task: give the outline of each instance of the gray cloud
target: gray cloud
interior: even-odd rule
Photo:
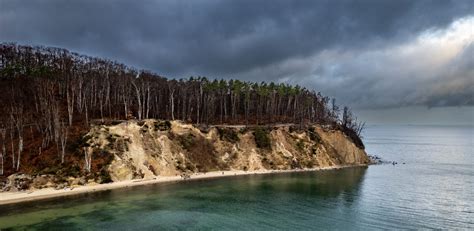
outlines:
[[[267,68],[249,72],[245,74],[251,79],[264,73],[269,73],[275,76],[279,76],[281,82],[290,82],[317,89],[328,95],[335,96],[345,104],[361,108],[384,108],[414,106],[442,107],[447,106],[474,106],[474,59],[474,36],[467,29],[474,27],[474,16],[442,30],[434,32],[426,32],[411,41],[382,48],[363,50],[327,50],[308,58],[287,60]]]
[[[453,94],[455,87],[448,91],[442,83],[446,76],[465,75],[464,69],[472,69],[460,58],[451,65],[459,67],[443,70],[445,74],[433,82],[433,87],[423,91],[423,95],[413,95],[412,85],[428,83],[417,79],[405,80],[398,83],[399,91],[382,91],[396,82],[393,78],[378,78],[386,75],[384,64],[401,64],[384,55],[372,56],[366,51],[388,49],[399,44],[409,43],[425,30],[448,27],[455,20],[473,13],[472,3],[466,0],[450,1],[446,0],[416,1],[409,0],[389,1],[328,1],[256,1],[252,0],[226,1],[119,1],[64,1],[60,0],[28,1],[0,0],[0,41],[59,46],[86,54],[114,59],[141,68],[149,69],[170,77],[186,77],[192,75],[205,75],[216,78],[229,77],[256,80],[285,81],[303,84],[341,98],[342,102],[366,107],[370,100],[378,107],[390,107],[408,104],[439,105],[472,105],[472,100],[464,100],[470,96],[469,91],[459,91],[466,94]],[[472,83],[465,74],[469,86],[472,90]],[[470,48],[465,54],[469,60]],[[353,61],[353,57],[365,59]],[[410,70],[401,72],[409,75]],[[342,86],[349,90],[339,90]]]

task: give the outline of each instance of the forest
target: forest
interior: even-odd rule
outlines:
[[[353,139],[359,141],[363,123],[359,123],[348,107],[339,107],[334,99],[324,96],[314,90],[282,83],[258,83],[242,81],[235,79],[209,79],[201,76],[182,79],[169,79],[149,71],[136,69],[114,61],[82,55],[59,48],[36,46],[28,46],[4,43],[0,45],[0,106],[2,110],[0,114],[0,175],[7,175],[17,172],[34,172],[52,165],[65,166],[77,164],[85,158],[75,154],[75,146],[92,124],[102,124],[114,121],[154,119],[167,120],[181,120],[188,123],[207,125],[229,124],[264,125],[287,123],[302,126],[310,124],[318,124],[340,129]]]

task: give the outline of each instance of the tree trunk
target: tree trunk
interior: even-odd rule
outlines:
[[[61,132],[61,163],[64,163],[65,151],[67,142],[68,130],[66,126],[64,125],[62,125]]]
[[[171,112],[171,116],[172,120],[175,120],[174,115],[174,91],[175,91],[174,89],[170,89],[170,102]]]
[[[13,126],[10,130],[10,134],[11,146],[12,162],[12,169],[15,169],[15,156],[14,139],[14,131]]]
[[[5,144],[6,134],[6,129],[2,129],[1,131],[0,129],[0,133],[2,137],[2,145],[1,162],[1,173],[0,175],[3,175],[4,173],[4,158],[6,154],[6,148]]]
[[[74,99],[75,97],[74,92],[74,87],[71,87],[71,94],[69,90],[67,90],[66,96],[67,100],[68,118],[69,122],[69,126],[71,126],[73,121],[74,105]]]
[[[3,153],[4,152],[0,153],[0,175],[3,175],[4,173],[4,160]]]
[[[23,138],[22,134],[19,134],[18,151],[18,156],[17,160],[16,171],[19,171],[21,159],[21,154],[23,150]]]
[[[85,159],[85,170],[88,172],[92,171],[91,170],[91,155],[87,150],[87,148],[83,148]]]
[[[138,104],[138,120],[142,120],[142,107],[141,94],[139,89],[135,83],[135,82],[132,81],[132,85],[134,86],[136,93]]]

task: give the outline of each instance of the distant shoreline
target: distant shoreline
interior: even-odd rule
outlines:
[[[53,188],[49,188],[23,191],[17,192],[0,192],[0,206],[3,205],[12,204],[42,200],[61,197],[104,191],[123,188],[171,182],[190,181],[195,180],[248,175],[261,174],[289,173],[294,172],[309,172],[327,170],[332,170],[346,168],[369,166],[367,165],[348,165],[346,166],[336,166],[305,169],[281,170],[265,170],[245,171],[241,170],[221,171],[216,171],[204,173],[196,173],[192,175],[188,179],[184,179],[180,176],[168,176],[158,177],[151,179],[145,179],[131,180],[102,184],[97,184],[81,186],[74,188],[66,188],[57,190]]]

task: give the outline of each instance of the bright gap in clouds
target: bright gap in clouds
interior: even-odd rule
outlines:
[[[268,67],[256,69],[245,74],[248,79],[256,78],[260,75],[267,74],[280,76],[279,81],[292,83],[319,90],[326,95],[334,97],[342,104],[352,107],[360,114],[359,118],[370,123],[396,123],[409,124],[413,114],[413,124],[473,124],[474,110],[474,63],[473,59],[474,45],[474,17],[467,17],[456,21],[446,28],[424,31],[412,39],[401,44],[364,50],[352,50],[330,49],[316,54],[309,58],[292,59]]]
[[[359,109],[394,108],[413,106],[441,107],[446,106],[473,106],[474,78],[473,64],[474,38],[473,32],[474,24],[474,16],[454,21],[449,27],[441,29],[424,31],[412,39],[401,44],[362,50],[352,50],[330,49],[316,54],[309,58],[290,59],[280,63],[263,68],[255,69],[245,74],[246,78],[253,79],[264,74],[280,76],[279,81],[292,83],[319,90],[326,95],[337,98],[340,103]]]
[[[419,36],[419,40],[424,43],[430,43],[435,44],[444,43],[449,44],[453,43],[461,45],[467,42],[468,43],[473,41],[473,37],[474,17],[466,17],[468,18],[463,18],[456,21],[452,23],[450,27],[447,29],[430,30],[426,31]]]
[[[423,105],[430,96],[427,92],[455,95],[465,91],[465,96],[468,101],[465,107],[463,104],[452,107],[442,107],[410,106],[395,107],[383,109],[361,109],[356,111],[361,120],[366,121],[370,124],[413,124],[446,125],[474,125],[474,108],[472,105],[474,94],[473,50],[472,45],[474,41],[474,17],[469,17],[455,22],[447,29],[443,30],[427,31],[421,34],[415,42],[393,49],[389,49],[390,53],[399,54],[398,60],[414,61],[414,63],[406,62],[407,70],[411,68],[418,75],[411,75],[417,83],[417,89],[414,89],[414,95],[419,97],[419,101],[413,101]],[[394,83],[394,90],[399,87]],[[464,62],[467,66],[461,66]],[[411,115],[408,117],[404,115]]]

